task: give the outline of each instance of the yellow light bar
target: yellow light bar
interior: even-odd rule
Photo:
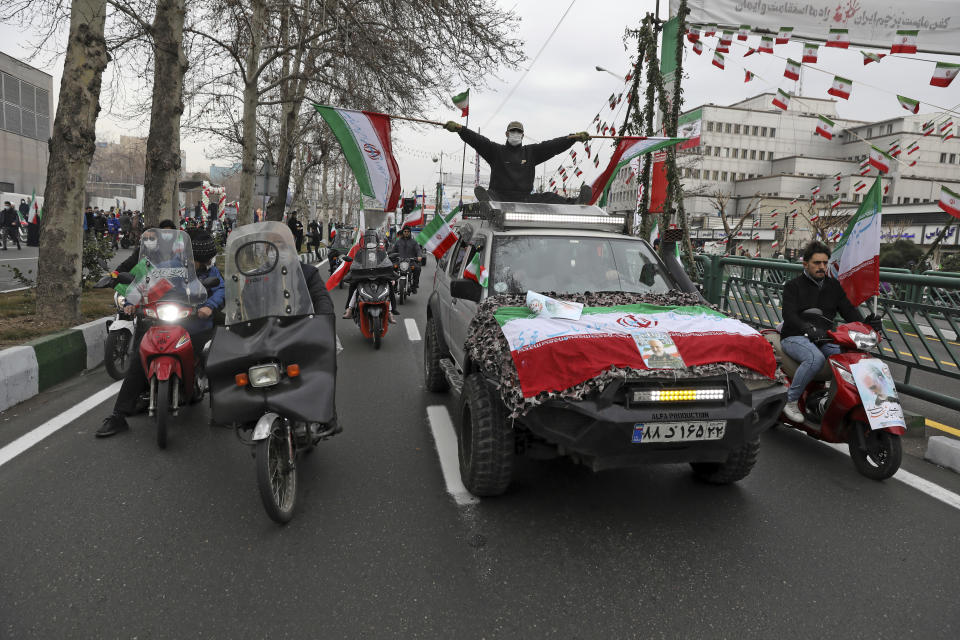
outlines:
[[[678,402],[721,401],[725,399],[726,394],[724,388],[715,388],[701,389],[688,388],[684,389],[671,389],[637,390],[632,392],[632,402]]]

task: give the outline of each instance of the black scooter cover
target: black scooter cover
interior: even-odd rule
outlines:
[[[312,317],[282,318],[268,317],[224,327],[217,327],[206,366],[211,389],[213,420],[221,424],[256,422],[266,411],[274,411],[288,418],[301,421],[328,423],[333,420],[335,407],[336,357],[335,315],[318,315]],[[290,364],[299,364],[300,375],[292,379],[283,374],[278,385],[262,388],[240,387],[235,384],[235,375],[246,372],[253,365],[279,361],[283,369]]]

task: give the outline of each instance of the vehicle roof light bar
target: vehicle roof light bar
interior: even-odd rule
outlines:
[[[623,221],[610,216],[602,215],[551,214],[539,213],[506,212],[504,215],[504,222],[537,222],[567,224],[591,224],[614,225],[622,225]]]

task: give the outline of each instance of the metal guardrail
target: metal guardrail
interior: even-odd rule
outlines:
[[[878,298],[878,310],[884,310],[884,341],[874,350],[878,358],[904,367],[903,379],[897,381],[898,389],[912,396],[960,411],[960,398],[943,394],[911,383],[913,371],[922,371],[953,380],[960,380],[960,277],[952,275],[913,274],[903,270],[881,269],[881,282],[888,285]],[[785,261],[699,255],[694,258],[702,267],[701,288],[708,301],[718,305],[726,312],[756,326],[774,328],[782,321],[781,298],[784,283],[802,272],[802,265]]]

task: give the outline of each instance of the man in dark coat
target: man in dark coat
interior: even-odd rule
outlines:
[[[449,121],[445,126],[447,130],[459,133],[460,138],[479,153],[492,168],[488,195],[493,199],[516,202],[542,202],[565,203],[569,201],[551,192],[532,194],[536,169],[538,165],[567,150],[577,141],[586,142],[591,138],[587,132],[580,132],[530,145],[522,145],[524,130],[521,122],[513,121],[507,127],[505,144],[497,144],[453,121]],[[588,186],[584,184],[577,202],[588,203],[592,192]]]
[[[28,216],[30,209],[30,204],[27,203],[25,199],[21,199],[21,202],[19,206],[19,212],[21,216],[24,220],[29,220]]]
[[[16,243],[18,250],[22,249],[20,244],[19,231],[20,225],[17,210],[13,208],[11,202],[5,200],[4,208],[0,214],[0,225],[2,225],[2,230],[0,230],[0,234],[3,234],[3,250],[7,250],[7,236]]]

